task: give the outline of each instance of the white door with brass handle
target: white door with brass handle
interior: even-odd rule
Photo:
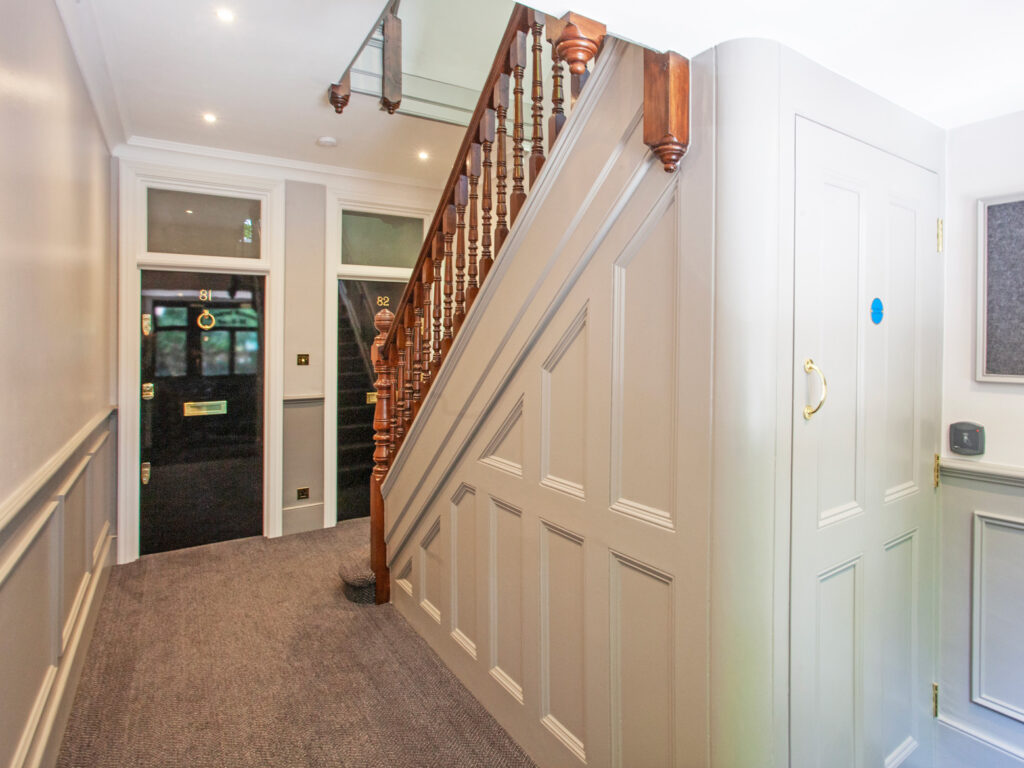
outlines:
[[[939,199],[936,174],[814,123],[798,118],[796,158],[791,573],[790,683],[791,765],[812,768],[897,765],[910,768],[932,766],[931,671],[934,667],[932,554],[935,537],[935,502],[930,469],[938,431],[939,334],[925,332],[940,325],[941,259],[936,257],[934,231]]]

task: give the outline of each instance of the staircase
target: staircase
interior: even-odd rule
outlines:
[[[358,340],[357,332],[345,302],[339,302],[338,337],[338,375],[337,477],[338,521],[370,515],[369,489],[366,480],[373,467],[373,425],[374,405],[367,402],[367,393],[374,390]]]

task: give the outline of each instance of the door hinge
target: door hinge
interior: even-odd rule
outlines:
[[[940,457],[938,453],[934,454],[933,469],[933,487],[938,487],[940,483]]]
[[[939,689],[938,683],[932,683],[932,717],[938,717]]]
[[[943,236],[943,219],[939,218],[937,221],[937,252],[942,254],[944,245],[943,244],[944,237]]]
[[[142,462],[140,468],[140,480],[142,485],[148,485],[151,477],[151,462]]]

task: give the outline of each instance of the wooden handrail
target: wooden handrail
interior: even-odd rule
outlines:
[[[406,288],[393,311],[381,310],[374,322],[379,333],[374,342],[373,357],[378,395],[374,420],[375,438],[374,466],[371,478],[371,564],[376,576],[376,602],[388,602],[390,594],[384,539],[384,506],[380,488],[392,462],[491,269],[544,164],[544,117],[547,112],[549,152],[586,80],[588,64],[598,52],[605,35],[605,26],[572,12],[557,20],[518,3],[514,8],[498,48]],[[551,48],[552,102],[546,111],[544,103],[544,37]],[[569,66],[571,98],[567,109],[563,86],[563,63]]]

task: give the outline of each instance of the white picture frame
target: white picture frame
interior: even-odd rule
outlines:
[[[978,201],[978,242],[976,348],[976,381],[988,383],[1024,383],[1024,302],[1009,299],[1016,284],[1024,291],[1024,192],[1014,194],[983,198]],[[1000,227],[994,234],[989,232],[990,222]],[[989,316],[992,309],[1000,313],[995,321]],[[1000,221],[992,222],[994,213],[1000,213]],[[998,276],[998,282],[990,286],[992,275]],[[990,296],[997,301],[996,307],[990,307]]]

